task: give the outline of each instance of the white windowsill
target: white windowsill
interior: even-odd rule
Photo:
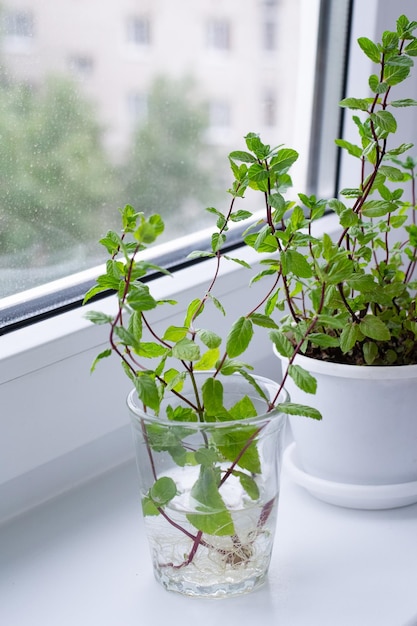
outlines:
[[[154,581],[149,553],[144,534],[136,486],[136,469],[132,461],[37,508],[0,528],[0,623],[9,626],[113,626],[162,625],[181,626],[185,624],[242,626],[248,624],[299,626],[417,626],[417,610],[415,586],[417,578],[416,505],[390,511],[361,511],[338,508],[318,501],[298,487],[283,473],[275,546],[267,583],[256,592],[233,599],[212,601],[187,598],[166,592]]]

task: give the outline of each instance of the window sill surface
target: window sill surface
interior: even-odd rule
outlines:
[[[27,626],[120,625],[178,626],[198,620],[199,625],[222,623],[232,626],[254,623],[300,626],[412,626],[417,624],[415,586],[417,575],[417,505],[386,511],[362,511],[339,508],[319,502],[291,482],[284,469],[275,546],[267,584],[254,593],[221,602],[191,599],[166,592],[154,580],[141,517],[136,487],[136,470],[133,462],[128,462],[109,472],[38,507],[0,527],[0,624]]]

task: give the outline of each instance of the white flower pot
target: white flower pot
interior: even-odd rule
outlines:
[[[369,509],[392,508],[417,502],[417,365],[403,366],[358,366],[330,363],[297,355],[295,363],[307,370],[317,379],[317,394],[313,395],[302,392],[289,377],[285,383],[292,401],[314,406],[322,413],[323,419],[319,421],[297,416],[291,417],[290,422],[295,443],[287,450],[286,463],[294,479],[318,498],[338,505]]]

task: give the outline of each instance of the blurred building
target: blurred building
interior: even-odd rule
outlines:
[[[300,0],[5,0],[0,3],[1,19],[1,60],[7,73],[15,79],[38,86],[49,73],[70,73],[79,83],[82,90],[96,103],[100,122],[104,129],[107,147],[116,155],[122,153],[128,143],[132,127],[146,118],[148,93],[154,77],[164,75],[174,78],[193,77],[201,96],[207,104],[209,124],[208,140],[216,144],[235,145],[249,129],[282,142],[291,142],[291,125],[296,97],[298,53]]]

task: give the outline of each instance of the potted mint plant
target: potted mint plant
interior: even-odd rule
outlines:
[[[282,287],[277,306],[288,310],[278,330],[271,331],[274,346],[283,363],[283,380],[293,400],[308,401],[309,394],[318,391],[312,402],[324,418],[315,428],[297,417],[290,418],[296,443],[288,453],[288,464],[296,480],[320,498],[335,504],[364,508],[384,508],[406,505],[417,501],[417,422],[415,412],[417,404],[417,333],[416,290],[417,285],[416,160],[408,155],[412,144],[395,142],[397,126],[396,110],[417,105],[414,99],[395,96],[397,86],[409,78],[417,51],[416,23],[402,14],[397,21],[395,31],[385,31],[378,43],[362,37],[358,41],[363,52],[375,65],[375,72],[369,76],[369,95],[345,98],[340,105],[353,111],[353,120],[358,132],[357,143],[339,139],[336,143],[356,161],[357,179],[350,187],[341,190],[339,196],[326,202],[300,195],[301,202],[287,220],[283,219],[280,232],[275,235],[270,228],[265,239],[276,238],[279,257],[268,266],[281,273]],[[339,231],[333,239],[325,233],[315,237],[314,224],[327,207],[337,215]],[[254,244],[261,250],[263,243]]]
[[[265,239],[264,222],[270,225],[273,213],[269,191],[286,187],[291,183],[288,170],[297,157],[295,150],[265,146],[256,134],[246,136],[247,152],[231,152],[230,163],[234,177],[229,210],[224,214],[210,207],[217,223],[209,251],[196,251],[191,257],[210,257],[214,263],[213,278],[201,297],[192,300],[184,310],[180,310],[181,321],[161,329],[153,322],[152,313],[159,307],[176,307],[176,302],[158,300],[152,294],[148,273],[167,271],[145,260],[144,251],[163,231],[165,225],[159,215],[146,216],[128,204],[121,211],[121,233],[110,232],[100,241],[109,254],[105,272],[85,296],[85,303],[101,292],[114,291],[117,303],[115,315],[89,311],[87,316],[93,323],[109,325],[109,345],[95,360],[92,369],[103,359],[115,354],[132,383],[128,403],[133,429],[143,511],[156,579],[167,589],[193,596],[224,597],[250,591],[265,581],[273,543],[278,502],[282,448],[287,413],[295,413],[320,420],[320,413],[313,408],[292,404],[280,383],[257,376],[250,364],[241,358],[253,339],[255,327],[279,330],[271,316],[276,306],[276,280],[265,282],[265,291],[258,301],[244,300],[243,310],[224,339],[215,332],[218,316],[226,315],[223,306],[215,294],[220,266],[224,263],[248,264],[223,252],[231,223],[252,219],[251,212],[236,207],[249,187],[259,191],[265,199],[265,212],[261,224],[255,225],[247,237]],[[282,203],[277,190],[276,201]]]

